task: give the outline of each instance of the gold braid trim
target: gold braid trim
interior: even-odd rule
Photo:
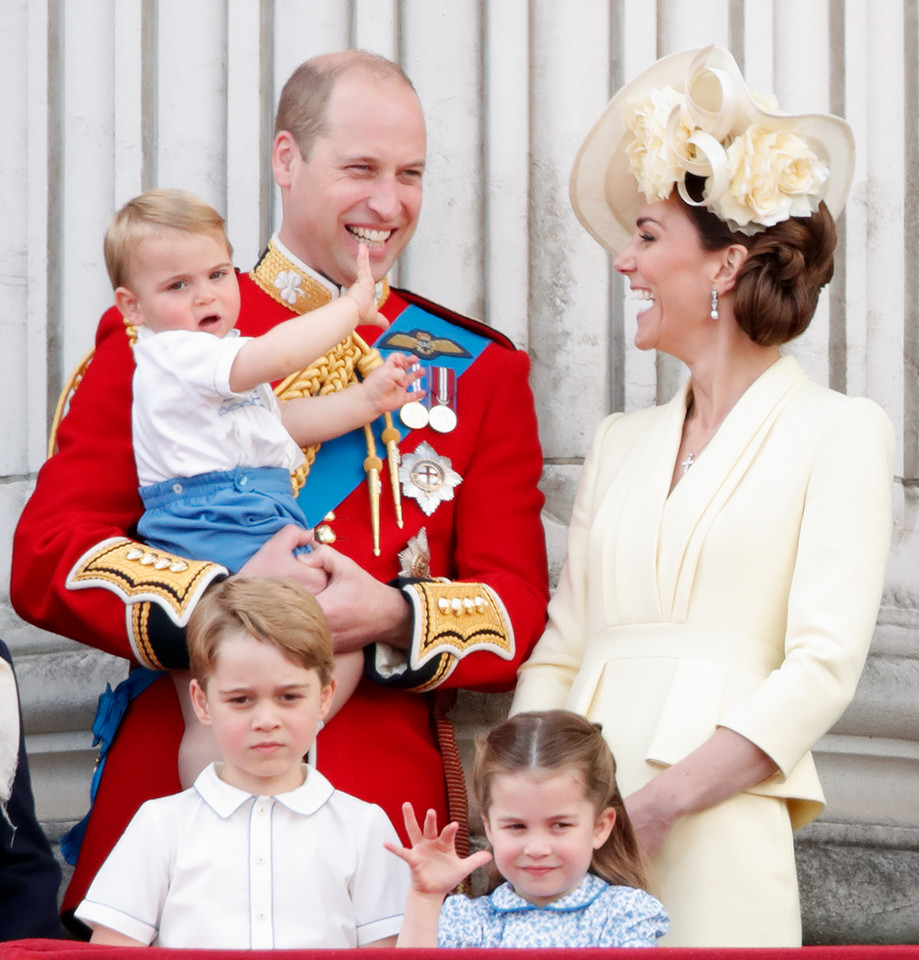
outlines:
[[[436,688],[449,676],[458,661],[474,650],[487,650],[506,660],[514,658],[515,642],[512,624],[501,599],[491,587],[483,583],[439,580],[407,584],[402,589],[412,604],[414,612],[414,633],[410,666],[414,671],[436,657],[440,658],[435,674],[422,685],[414,689],[424,691]]]
[[[79,385],[95,353],[95,346],[85,354],[69,377],[60,394],[55,410],[50,429],[46,455],[48,459],[57,451],[57,434],[61,421],[68,406],[71,397]]]
[[[136,326],[132,324],[125,318],[123,318],[126,333],[128,337],[129,344],[133,349],[136,345],[138,337],[138,331]]]
[[[94,545],[80,557],[68,574],[65,583],[69,590],[100,588],[112,592],[125,604],[128,621],[128,633],[138,660],[153,668],[161,668],[148,634],[148,620],[153,604],[163,610],[177,627],[185,627],[197,602],[216,577],[227,574],[224,567],[208,562],[185,559],[131,540],[126,537],[112,537]]]
[[[338,344],[326,355],[320,358],[307,368],[288,377],[279,384],[275,391],[279,399],[284,400],[308,396],[329,395],[360,381],[355,372],[363,355],[360,347],[355,340],[356,335],[352,334]],[[295,493],[302,489],[321,444],[317,443],[303,448],[306,460],[292,475]]]
[[[51,423],[46,454],[48,459],[57,451],[57,435],[60,424],[67,409],[72,396],[76,391],[95,353],[95,347],[92,347],[79,362],[62,388]],[[137,339],[137,329],[123,318],[124,323],[130,346],[133,348]]]
[[[163,665],[155,655],[152,644],[149,637],[148,626],[151,604],[149,600],[129,605],[128,612],[131,624],[131,635],[134,639],[134,648],[139,660],[148,668],[158,670],[165,669]]]
[[[456,667],[457,661],[455,657],[444,655],[440,658],[436,672],[429,680],[417,686],[410,688],[413,692],[422,693],[434,690],[444,683]]]
[[[330,302],[331,296],[328,289],[281,254],[273,242],[269,242],[267,249],[258,262],[250,272],[250,276],[262,290],[275,300],[297,314],[307,313]],[[377,302],[378,308],[382,306],[388,298],[390,287],[385,277],[381,282],[382,292]]]

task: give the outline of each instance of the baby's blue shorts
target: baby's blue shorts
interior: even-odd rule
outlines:
[[[186,557],[220,563],[232,573],[237,572],[260,547],[285,525],[293,524],[305,529],[308,525],[305,515],[292,494],[290,474],[286,469],[239,467],[229,471],[218,471],[185,478],[177,478],[139,488],[145,511],[138,524],[138,537],[150,546]],[[297,547],[293,553],[309,552],[310,547]]]

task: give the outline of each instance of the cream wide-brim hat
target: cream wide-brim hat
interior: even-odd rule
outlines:
[[[626,247],[634,231],[637,214],[645,200],[631,171],[627,149],[634,136],[624,125],[625,112],[634,102],[648,99],[653,91],[668,86],[683,95],[689,86],[697,107],[704,108],[716,139],[722,140],[717,131],[727,128],[724,135],[737,135],[753,123],[766,129],[793,133],[803,139],[830,171],[821,188],[822,197],[834,219],[842,212],[853,174],[855,147],[851,129],[844,119],[828,114],[787,114],[770,111],[754,100],[731,54],[725,48],[711,46],[689,50],[662,58],[625,85],[610,102],[581,145],[570,177],[570,198],[575,214],[590,234],[614,256]]]

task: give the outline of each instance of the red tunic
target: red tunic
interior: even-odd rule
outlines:
[[[379,557],[373,555],[367,487],[363,483],[335,509],[335,546],[383,582],[399,576],[399,552],[423,526],[428,530],[432,576],[488,585],[501,599],[512,627],[505,638],[511,658],[475,646],[462,656],[446,653],[422,670],[402,675],[402,689],[364,679],[351,699],[320,734],[317,764],[337,788],[381,805],[401,829],[401,804],[408,799],[419,809],[436,808],[443,823],[448,809],[444,756],[456,758],[442,715],[458,687],[497,691],[511,688],[517,668],[543,629],[548,590],[544,537],[540,516],[543,499],[537,487],[542,465],[533,400],[528,383],[529,357],[491,329],[421,300],[422,307],[489,338],[489,344],[458,381],[458,427],[450,434],[414,430],[399,444],[403,456],[425,440],[463,477],[453,496],[427,517],[413,499],[403,497],[404,529],[398,529],[384,468]],[[130,398],[133,358],[122,317],[112,308],[103,316],[96,337],[96,353],[74,395],[58,433],[58,452],[43,466],[15,533],[10,596],[19,615],[38,626],[147,666],[186,667],[185,630],[163,611],[170,606],[188,616],[196,591],[221,569],[201,564],[165,582],[163,602],[123,585],[124,558],[108,567],[97,559],[110,538],[132,537],[141,508],[132,448]],[[65,914],[76,906],[103,860],[142,801],[180,790],[175,760],[184,725],[171,681],[164,676],[131,703],[110,751],[73,879],[65,897]],[[244,335],[258,335],[292,313],[267,294],[248,276],[240,276],[242,306],[239,328]],[[439,621],[435,616],[416,619],[414,647],[436,648],[449,625]],[[416,297],[393,290],[381,311],[392,320]],[[94,563],[97,575],[81,585],[76,582]],[[380,333],[375,327],[360,330],[370,342]],[[450,582],[433,587],[449,600]]]

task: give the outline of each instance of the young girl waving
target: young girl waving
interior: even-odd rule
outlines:
[[[615,780],[615,762],[598,727],[581,716],[561,710],[517,714],[479,740],[473,772],[473,789],[494,856],[494,888],[490,895],[474,898],[458,895],[444,898],[463,878],[493,858],[484,850],[462,859],[455,852],[456,823],[449,824],[438,834],[435,813],[429,809],[420,827],[410,803],[402,807],[412,848],[385,845],[409,864],[413,880],[398,946],[501,947],[653,946],[670,924],[661,903],[642,889],[646,884],[641,854]]]

